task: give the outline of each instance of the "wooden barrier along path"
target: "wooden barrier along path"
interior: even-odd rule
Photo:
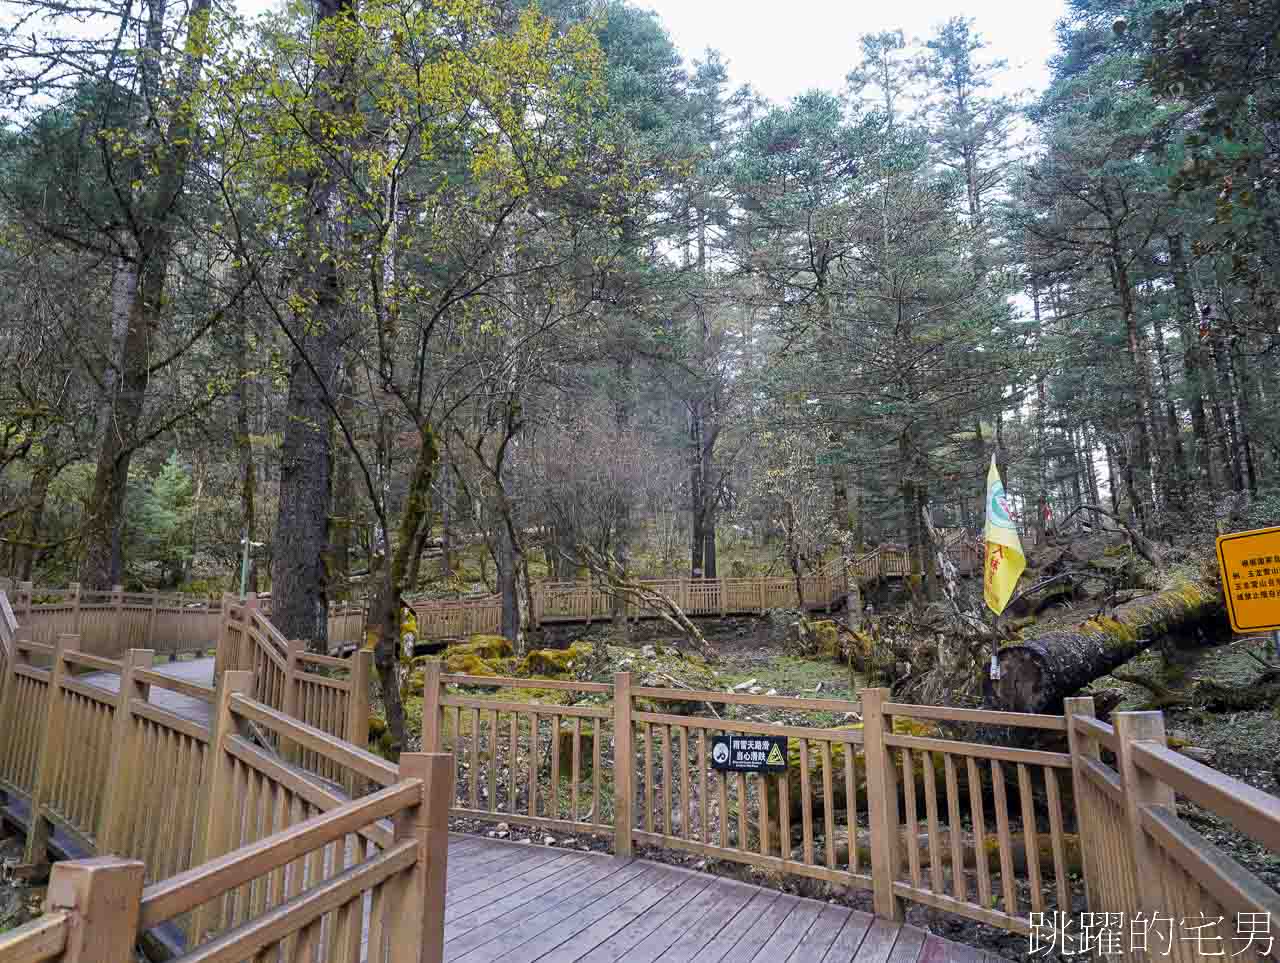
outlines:
[[[1095,718],[1091,699],[1069,699],[1061,716],[896,704],[886,689],[866,689],[853,701],[638,687],[626,672],[607,683],[537,680],[537,688],[570,698],[526,700],[531,680],[443,674],[437,660],[425,665],[421,753],[404,755],[397,767],[366,751],[354,720],[368,718],[367,652],[348,660],[312,655],[277,632],[252,598],[220,600],[213,686],[154,663],[155,651],[129,648],[116,660],[83,651],[71,632],[46,643],[30,640],[0,589],[0,783],[5,817],[28,832],[27,864],[39,864],[48,848],[86,857],[54,863],[44,916],[0,937],[0,960],[112,963],[130,958],[135,945],[181,963],[250,959],[334,963],[573,960],[770,960],[926,961],[994,959],[902,924],[910,903],[1022,935],[1043,947],[1082,912],[1144,923],[1148,945],[1168,945],[1167,953],[1134,951],[1136,959],[1201,959],[1202,941],[1187,941],[1184,920],[1230,921],[1218,938],[1232,960],[1280,960],[1280,895],[1202,834],[1187,807],[1198,807],[1280,856],[1280,799],[1188,759],[1167,747],[1160,713],[1117,713],[1109,724]],[[645,860],[670,850],[866,894],[873,916]],[[717,736],[784,737],[789,750],[785,773],[729,773],[708,764]],[[450,818],[597,838],[613,855],[449,834]],[[733,718],[739,707],[784,709],[789,724]],[[1059,735],[1067,751],[1026,748],[1033,733]],[[803,724],[810,713],[826,722],[853,712],[858,726]]]

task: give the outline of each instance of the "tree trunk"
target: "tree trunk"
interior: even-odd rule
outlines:
[[[248,391],[251,368],[249,356],[250,350],[248,334],[248,313],[243,303],[238,310],[236,334],[237,375],[235,388],[236,426],[235,443],[239,460],[241,518],[241,529],[249,544],[241,550],[248,550],[250,557],[245,591],[256,594],[258,590],[256,563],[252,558],[252,543],[256,537],[255,495],[257,484],[250,432]]]
[[[24,505],[16,531],[12,571],[19,581],[32,581],[34,565],[39,556],[39,539],[49,486],[54,474],[55,458],[51,451],[46,450],[33,470]]]
[[[1112,616],[1093,618],[1070,631],[1052,632],[1027,641],[1003,646],[998,655],[1000,678],[993,684],[993,701],[999,708],[1031,713],[1060,713],[1063,699],[1129,661],[1164,636],[1189,630],[1208,618],[1221,616],[1223,600],[1219,588],[1201,583],[1183,583],[1154,595],[1119,606]]]
[[[1163,330],[1158,312],[1153,312],[1151,316],[1165,411],[1166,431],[1166,450],[1162,460],[1167,467],[1163,477],[1166,491],[1172,507],[1182,511],[1185,507],[1187,471],[1184,448],[1181,436],[1181,424],[1177,413],[1167,350],[1164,341]]]
[[[338,171],[327,164],[307,178],[303,255],[298,269],[301,309],[294,314],[290,339],[293,345],[282,447],[278,510],[272,571],[273,623],[288,639],[306,639],[315,650],[327,650],[327,613],[329,574],[329,514],[331,494],[333,410],[340,367],[344,317],[343,294],[336,264],[345,241]],[[354,109],[349,97],[339,102],[335,93],[346,81],[350,54],[332,50],[317,74],[313,97],[319,118]],[[316,23],[328,26],[350,6],[349,0],[315,0]],[[399,617],[395,609],[385,616],[394,623]]]
[[[430,514],[431,483],[438,461],[436,438],[430,427],[420,426],[420,444],[399,524],[394,547],[388,544],[388,552],[372,606],[371,625],[377,625],[377,637],[374,647],[374,660],[392,742],[393,755],[397,758],[404,746],[405,728],[398,673],[400,632],[400,614],[407,574],[412,564],[412,553],[422,544],[414,537]]]
[[[1136,426],[1137,448],[1137,467],[1130,462],[1130,493],[1134,500],[1134,510],[1140,527],[1145,530],[1147,523],[1147,506],[1152,497],[1151,491],[1153,461],[1151,447],[1151,414],[1153,410],[1150,376],[1134,305],[1132,288],[1118,237],[1113,232],[1110,253],[1113,286],[1120,300],[1122,316],[1137,396],[1137,422]]]
[[[1201,490],[1212,493],[1214,484],[1211,454],[1211,441],[1204,399],[1206,368],[1200,345],[1195,297],[1186,260],[1185,243],[1182,234],[1170,234],[1168,239],[1172,280],[1174,285],[1179,312],[1179,326],[1184,348],[1184,383],[1192,418],[1193,433],[1196,443],[1196,462]]]
[[[163,309],[165,287],[173,244],[172,225],[179,210],[192,145],[195,140],[189,104],[202,69],[211,0],[194,0],[189,12],[185,51],[175,86],[169,92],[180,106],[166,134],[168,147],[157,166],[143,202],[131,211],[135,260],[121,263],[112,291],[112,335],[125,317],[126,328],[120,354],[119,381],[98,453],[94,482],[87,508],[79,580],[86,589],[107,590],[122,580],[120,551],[125,493],[132,454],[136,451],[150,373],[150,350]],[[155,20],[148,29],[140,76],[147,103],[162,104],[158,66],[164,59],[164,40]],[[154,139],[162,124],[154,124],[146,134]]]

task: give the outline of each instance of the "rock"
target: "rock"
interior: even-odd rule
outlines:
[[[502,822],[497,824],[496,831],[503,833],[508,833],[510,829],[509,824]]]
[[[575,642],[566,649],[540,649],[530,651],[518,665],[517,670],[521,676],[533,677],[562,678],[571,676],[573,667],[593,654],[593,648],[588,642]]]
[[[755,695],[760,695],[763,691],[763,687],[756,685],[751,687],[747,690],[750,694]]]
[[[643,645],[641,651],[641,656],[645,658],[657,658],[657,651],[654,645]]]
[[[777,696],[779,691],[775,688],[771,688],[765,692],[765,696]]]
[[[746,681],[739,683],[734,686],[732,691],[739,692],[746,691],[757,685],[757,679],[753,678]]]
[[[557,840],[553,837],[547,835],[542,838],[542,844],[545,846],[552,846],[556,844]]]
[[[844,714],[844,722],[853,722],[862,723],[862,718],[858,713],[850,711]]]

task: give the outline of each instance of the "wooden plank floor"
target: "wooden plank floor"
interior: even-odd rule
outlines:
[[[207,727],[211,718],[211,707],[209,703],[153,686],[150,691],[148,702]],[[213,657],[173,662],[157,663],[153,668],[157,673],[206,686],[212,686],[214,666]],[[78,680],[112,692],[119,692],[119,676],[109,672],[93,672],[78,677]]]
[[[944,940],[921,930],[842,907],[649,861],[456,835],[450,841],[446,905],[445,960],[461,963],[531,963],[541,961],[592,963],[666,961],[674,963],[744,963],[750,961],[813,963],[988,963],[1002,958]]]

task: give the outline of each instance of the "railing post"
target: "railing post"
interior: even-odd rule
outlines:
[[[449,826],[449,811],[454,797],[455,761],[451,753],[407,753],[400,758],[399,780],[417,778],[423,782],[423,797],[420,805],[399,815],[395,824],[395,839],[401,840],[414,838],[418,840],[418,861],[414,870],[408,903],[396,916],[391,943],[393,963],[440,963],[444,957],[444,928]]]
[[[131,703],[134,698],[144,699],[148,698],[149,686],[134,681],[135,670],[152,668],[155,653],[148,649],[130,649],[123,655],[119,686],[114,712],[102,804],[96,834],[98,855],[106,855],[120,846],[121,824],[129,813],[132,801],[131,787],[135,784],[141,766],[145,764],[145,760],[135,760],[133,756],[133,726]]]
[[[234,821],[238,822],[239,812],[232,788],[233,774],[230,758],[224,751],[224,740],[235,732],[235,723],[230,704],[232,695],[252,693],[255,677],[251,671],[226,670],[218,681],[206,754],[205,771],[196,816],[196,839],[193,846],[193,865],[204,863],[228,851],[228,832]],[[213,905],[205,904],[194,911],[191,933],[198,943],[208,929],[221,929],[221,901]]]
[[[632,853],[632,830],[633,824],[632,807],[635,793],[633,773],[634,769],[634,755],[632,747],[631,693],[632,677],[630,672],[619,672],[614,674],[614,826],[615,856],[630,857]]]
[[[368,729],[370,710],[370,688],[373,660],[373,651],[366,649],[358,649],[351,655],[351,669],[349,675],[350,689],[348,703],[347,730],[347,741],[363,749],[368,746]],[[366,785],[365,780],[354,772],[349,772],[347,789],[352,798],[362,795]]]
[[[111,591],[111,603],[114,614],[114,619],[110,636],[112,653],[118,651],[120,646],[120,639],[123,628],[123,619],[124,615],[123,608],[123,585],[113,585]]]
[[[727,614],[727,596],[726,581],[724,577],[718,578],[718,586],[720,607],[720,615],[723,619]]]
[[[592,611],[593,607],[591,587],[591,578],[590,573],[587,574],[585,586],[586,608],[586,625],[589,627],[592,621]]]
[[[155,625],[157,614],[159,591],[152,591],[150,600],[143,646],[150,649],[154,644]],[[170,651],[170,661],[174,661],[176,657],[176,648]],[[183,621],[183,617],[179,616],[179,627],[181,628]]]
[[[25,624],[30,625],[33,600],[34,586],[30,581],[18,582],[18,587],[16,603],[16,615],[20,625]]]
[[[73,621],[73,630],[77,635],[81,634],[82,629],[81,597],[81,587],[79,582],[74,582],[70,584],[70,589],[72,593]]]
[[[1138,768],[1133,761],[1133,743],[1139,741],[1152,741],[1163,747],[1167,745],[1163,714],[1158,711],[1141,712],[1119,712],[1112,716],[1117,745],[1116,766],[1123,789],[1128,834],[1139,887],[1145,886],[1144,881],[1154,883],[1162,878],[1162,871],[1150,848],[1141,820],[1142,808],[1147,805],[1175,807],[1176,803],[1173,789]],[[1143,907],[1136,905],[1122,908],[1125,912],[1134,912]],[[1133,893],[1135,900],[1140,896]]]
[[[758,601],[759,614],[763,616],[766,611],[766,605],[765,600],[766,596],[764,578],[759,578],[756,582]]]
[[[430,659],[422,661],[423,681],[422,736],[421,744],[424,752],[433,753],[440,752],[442,748],[440,733],[441,714],[440,701],[442,685],[440,679],[442,672],[442,662],[438,659]]]
[[[1085,778],[1081,773],[1083,759],[1088,758],[1096,760],[1100,758],[1100,748],[1096,740],[1087,737],[1077,732],[1073,722],[1076,717],[1096,718],[1094,697],[1064,698],[1064,716],[1066,721],[1069,751],[1071,757],[1073,798],[1075,802],[1087,907],[1091,911],[1103,911],[1097,897],[1096,887],[1098,879],[1097,860],[1091,838],[1095,828],[1087,823],[1090,815],[1084,807],[1084,795]]]
[[[883,688],[861,690],[861,697],[869,822],[870,826],[874,908],[877,915],[892,920],[903,919],[902,902],[894,895],[894,884],[901,861],[900,852],[897,779],[892,752],[884,740],[891,730],[891,719],[883,713],[883,704],[889,700],[890,690]]]
[[[54,646],[53,660],[49,673],[46,716],[39,744],[35,779],[30,800],[30,821],[23,861],[30,864],[44,861],[50,826],[42,811],[50,793],[66,736],[62,694],[61,690],[66,668],[63,652],[77,647],[78,635],[64,634],[58,636]]]
[[[46,911],[68,911],[70,918],[65,947],[58,959],[66,963],[116,963],[134,958],[145,870],[143,862],[110,857],[100,857],[59,863],[52,868],[46,899]]]
[[[301,684],[300,680],[299,657],[306,649],[306,643],[300,640],[292,639],[287,641],[286,665],[281,709],[287,716],[311,724],[310,720],[302,719],[298,711],[299,691]],[[281,755],[288,761],[296,761],[299,756],[299,747],[290,740],[282,736],[280,740]]]

